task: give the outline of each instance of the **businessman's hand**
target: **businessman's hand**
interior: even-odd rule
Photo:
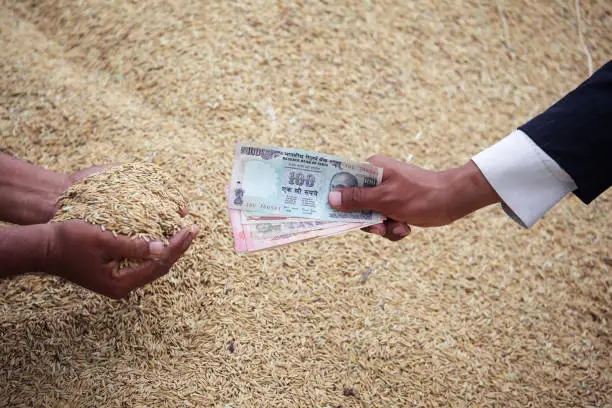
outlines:
[[[382,213],[389,219],[382,224],[374,225],[365,229],[394,241],[404,238],[410,233],[410,225],[429,227],[446,225],[480,208],[500,201],[499,197],[474,163],[470,161],[464,166],[439,172],[430,171],[383,156],[377,155],[367,159],[370,163],[384,170],[382,183],[376,187],[366,188],[347,188],[330,192],[329,202],[332,207],[342,211],[370,210]]]

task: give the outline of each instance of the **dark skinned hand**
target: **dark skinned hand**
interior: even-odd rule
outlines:
[[[47,272],[64,278],[88,289],[115,299],[123,298],[136,288],[143,286],[168,273],[173,264],[183,255],[197,235],[197,228],[182,230],[171,238],[167,247],[160,242],[147,242],[142,239],[133,239],[123,236],[115,237],[112,233],[78,220],[49,224],[50,234],[46,262]],[[120,262],[124,259],[142,261],[137,266],[120,269]]]
[[[482,207],[500,201],[499,197],[488,183],[476,165],[471,161],[461,167],[438,172],[425,170],[416,166],[400,162],[386,156],[376,155],[367,160],[372,164],[383,169],[382,183],[376,187],[364,188],[353,187],[330,192],[329,203],[333,208],[343,211],[375,211],[387,216],[386,222],[365,228],[365,231],[383,236],[393,241],[401,240],[411,232],[410,225],[429,227],[446,225]]]
[[[74,220],[66,222],[51,224],[52,230],[48,253],[48,272],[64,278],[93,291],[115,299],[123,298],[133,290],[147,284],[168,273],[173,264],[183,255],[197,235],[197,226],[180,231],[170,239],[168,247],[160,242],[147,242],[142,239],[133,239],[123,236],[115,236],[111,233],[81,221]],[[68,176],[70,186],[74,183],[117,164],[94,166],[74,173]],[[134,267],[120,269],[120,264],[123,259],[143,262]],[[180,210],[181,216],[186,216],[189,211],[187,207]]]

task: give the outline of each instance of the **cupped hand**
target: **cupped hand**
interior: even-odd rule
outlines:
[[[143,286],[168,273],[173,264],[183,255],[197,235],[197,227],[180,231],[171,238],[167,246],[160,242],[148,242],[143,239],[133,239],[123,236],[116,236],[93,225],[77,220],[48,224],[51,230],[46,259],[47,272],[60,276],[81,286],[114,299],[123,298],[136,288]],[[140,261],[139,265],[121,269],[120,264],[123,259]]]
[[[134,289],[145,285],[166,274],[190,246],[197,233],[197,226],[180,231],[170,239],[168,247],[160,242],[147,242],[142,239],[133,239],[123,236],[115,236],[109,232],[84,222],[73,220],[52,225],[53,231],[49,252],[50,258],[51,272],[86,288],[115,299],[122,298]],[[114,163],[82,169],[67,176],[66,189],[75,183],[95,174],[120,164]],[[141,261],[137,266],[120,269],[122,259]],[[179,209],[179,214],[183,217],[189,213],[189,207]]]

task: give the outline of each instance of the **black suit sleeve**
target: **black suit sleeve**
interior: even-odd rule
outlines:
[[[524,132],[571,176],[578,187],[574,193],[585,203],[589,203],[608,188],[612,182],[612,62],[611,60],[577,88],[548,109],[519,128]]]

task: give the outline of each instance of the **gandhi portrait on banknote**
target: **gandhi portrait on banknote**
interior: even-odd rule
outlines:
[[[332,190],[336,189],[352,187],[359,187],[358,179],[354,175],[347,172],[340,172],[335,174],[332,178],[330,182],[330,191],[334,191]]]

